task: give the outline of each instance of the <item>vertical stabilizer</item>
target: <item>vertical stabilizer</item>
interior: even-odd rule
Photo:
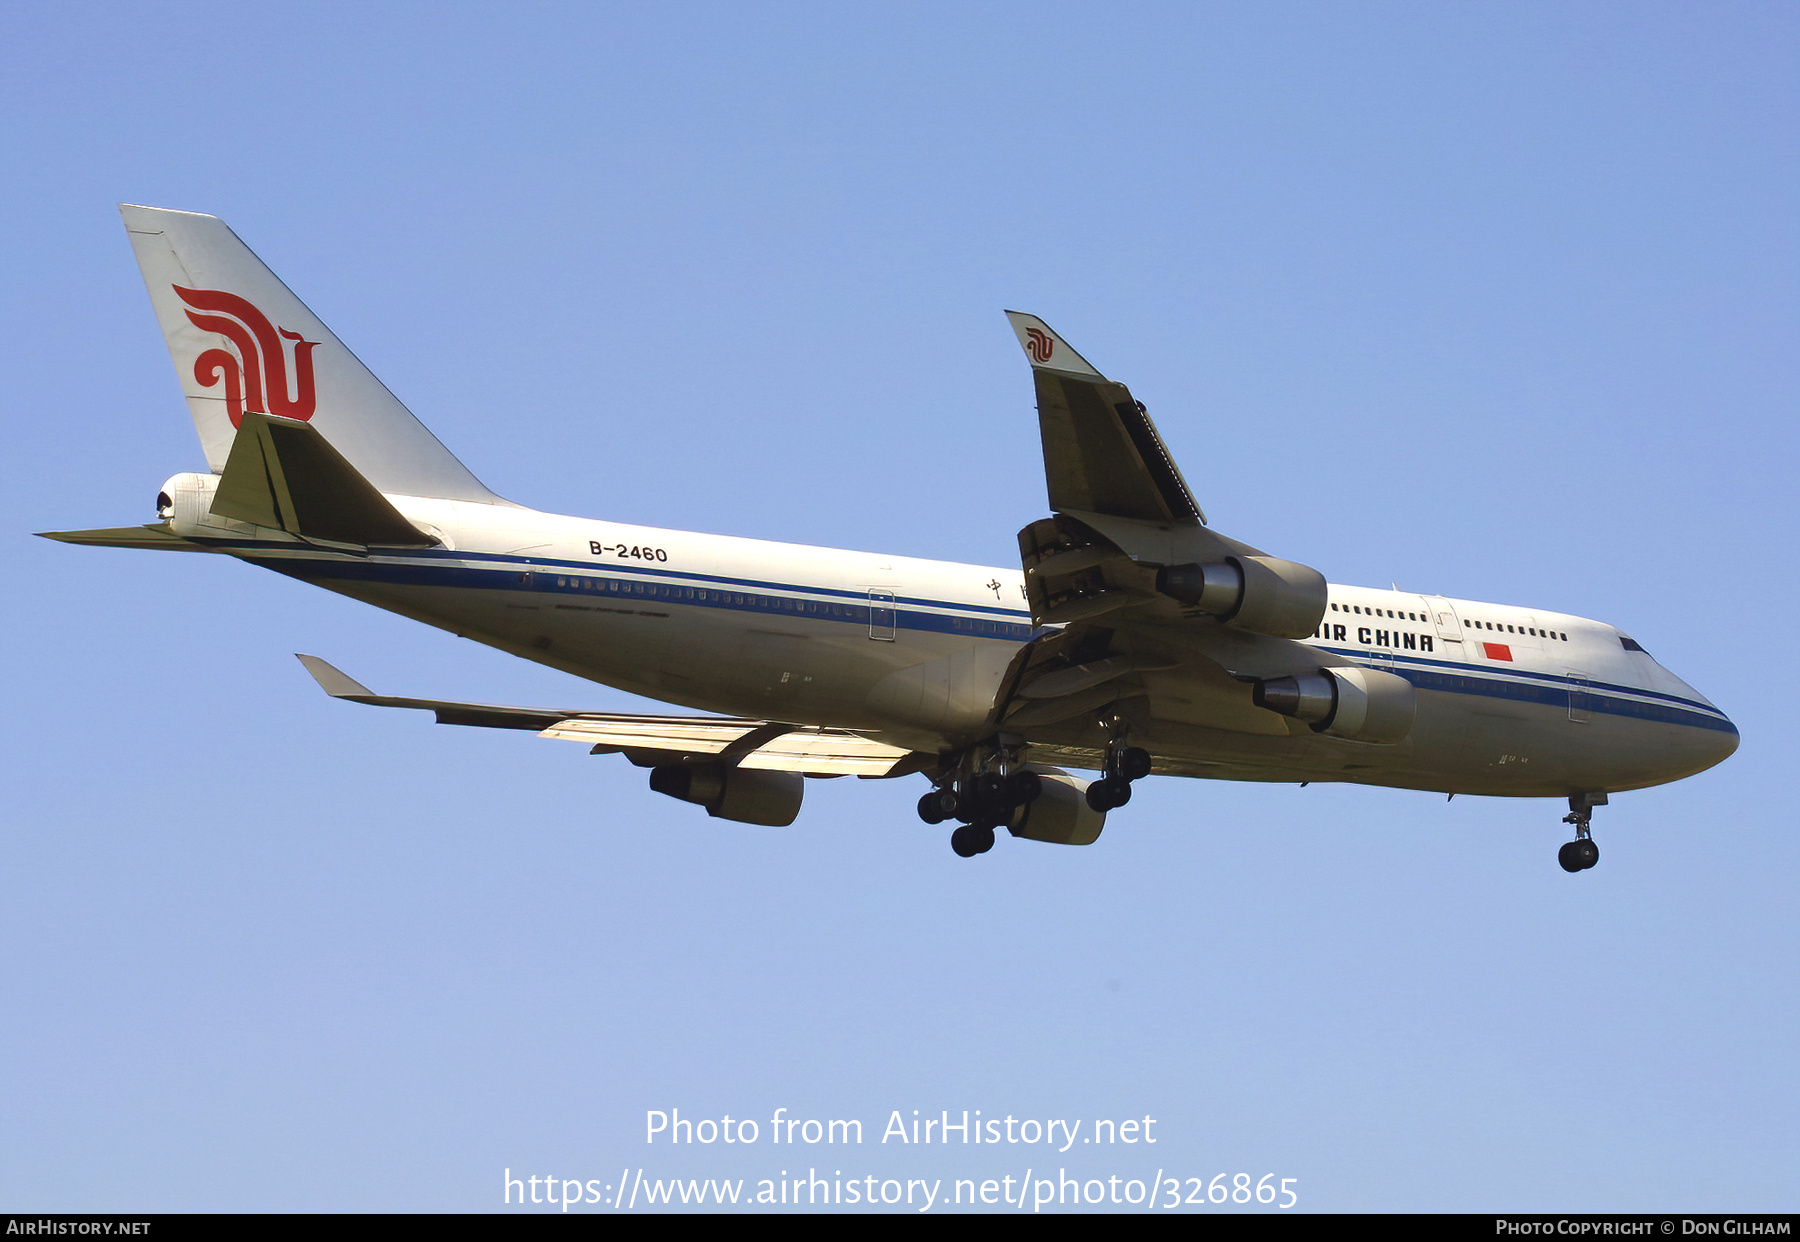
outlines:
[[[259,413],[308,423],[381,492],[501,504],[330,331],[223,222],[214,216],[121,204],[121,212],[209,465],[215,473],[223,471],[244,413]]]

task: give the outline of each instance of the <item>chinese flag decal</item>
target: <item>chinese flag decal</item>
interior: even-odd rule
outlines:
[[[1483,643],[1484,651],[1487,658],[1499,661],[1512,662],[1512,654],[1508,645],[1492,643]]]

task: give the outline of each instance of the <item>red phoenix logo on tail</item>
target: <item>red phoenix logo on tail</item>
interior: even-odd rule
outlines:
[[[1054,351],[1055,339],[1039,328],[1029,328],[1027,332],[1026,352],[1035,363],[1042,364],[1048,362]]]
[[[223,382],[231,425],[238,428],[245,410],[305,421],[313,416],[316,406],[312,351],[320,343],[305,341],[300,334],[276,327],[248,300],[224,291],[189,289],[176,285],[171,287],[191,309],[186,312],[194,326],[222,335],[236,348],[236,353],[216,348],[203,351],[194,362],[194,378],[203,387],[214,387]],[[293,341],[293,396],[290,392],[287,350],[282,341]]]

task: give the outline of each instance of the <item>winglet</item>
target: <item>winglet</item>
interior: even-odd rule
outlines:
[[[1035,369],[1058,371],[1101,379],[1106,378],[1052,330],[1039,318],[1022,312],[1006,311],[1005,313],[1030,361]]]
[[[340,698],[377,698],[371,691],[323,659],[315,656],[296,653],[298,659],[328,695]]]

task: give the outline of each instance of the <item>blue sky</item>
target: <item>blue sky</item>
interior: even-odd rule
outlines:
[[[498,1210],[504,1172],[615,1183],[619,1169],[750,1181],[807,1166],[887,1178],[1277,1175],[1313,1210],[1792,1210],[1800,1199],[1796,979],[1793,626],[1800,18],[1788,4],[1030,5],[21,6],[0,12],[0,139],[14,255],[0,288],[11,476],[0,497],[8,791],[0,821],[0,1207],[10,1210]],[[1618,796],[1595,819],[1603,864],[1574,878],[1556,868],[1560,805],[1351,788],[1148,782],[1089,850],[1007,842],[970,864],[913,817],[920,783],[817,782],[791,830],[730,826],[647,791],[641,771],[575,748],[327,701],[289,654],[318,652],[384,693],[631,710],[641,702],[223,559],[60,547],[28,532],[144,521],[164,477],[203,465],[113,204],[122,200],[220,214],[494,490],[534,507],[662,526],[1004,565],[1044,502],[1028,371],[999,311],[1032,310],[1147,403],[1215,526],[1333,578],[1567,611],[1618,624],[1738,721],[1740,753],[1686,783]],[[1158,1117],[1155,1149],[902,1148],[876,1140],[892,1110],[1046,1118]],[[852,1150],[645,1146],[646,1110],[861,1119],[869,1138]]]

